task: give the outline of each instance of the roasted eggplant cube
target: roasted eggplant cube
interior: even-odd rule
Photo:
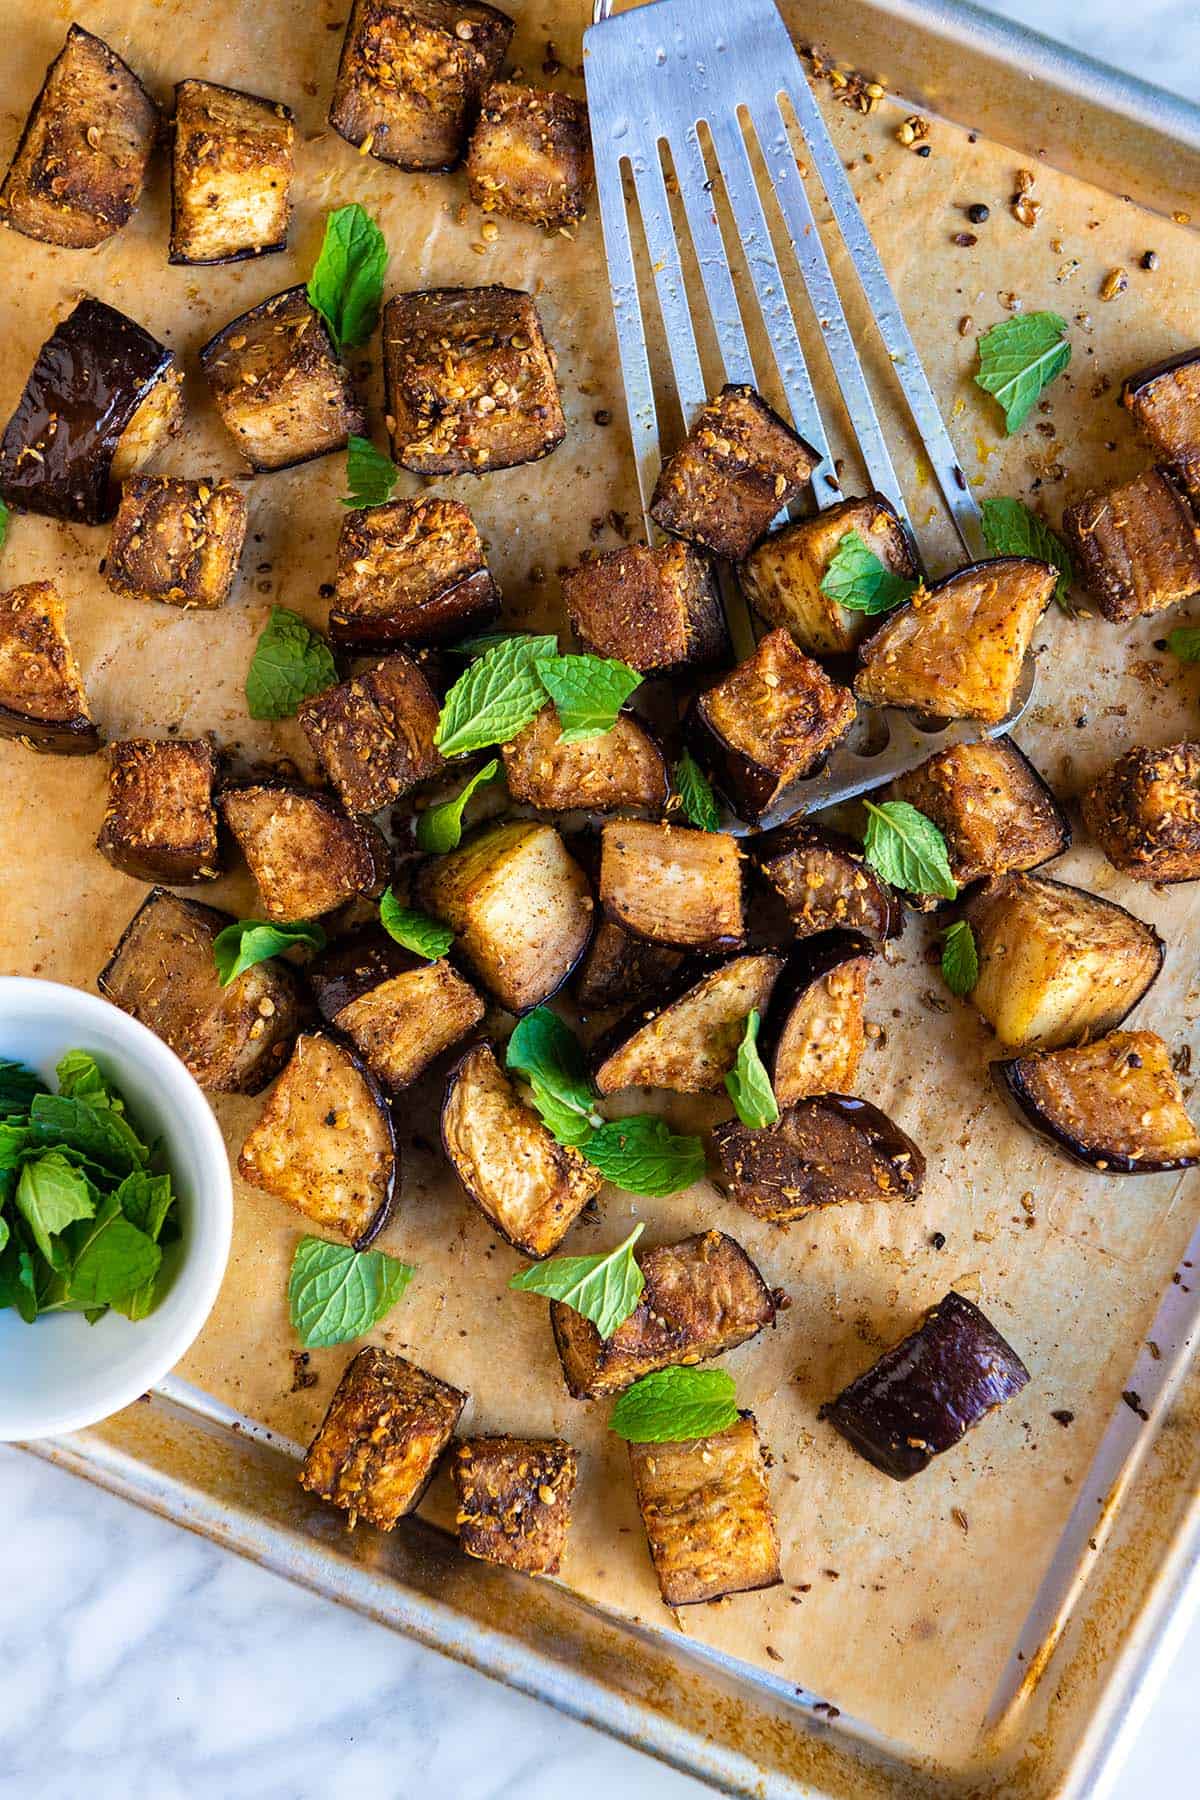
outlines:
[[[483,209],[559,232],[583,219],[595,176],[586,103],[567,94],[500,82],[489,87],[471,136],[465,167],[471,199]]]
[[[104,41],[72,23],[61,51],[48,68],[42,88],[32,106],[0,192],[0,219],[28,237],[61,247],[92,248],[106,241],[127,223],[139,203],[160,123],[157,108],[134,73]]]
[[[853,530],[891,573],[913,581],[918,574],[907,534],[891,503],[875,492],[865,498],[846,500],[812,516],[790,523],[761,542],[738,567],[739,580],[749,601],[769,624],[788,630],[802,650],[821,657],[852,652],[874,624],[869,614],[844,608],[820,590],[841,539]]]
[[[302,1464],[300,1483],[308,1491],[348,1512],[351,1524],[360,1518],[384,1531],[416,1508],[452,1435],[468,1396],[404,1359],[376,1347],[360,1350],[345,1370],[327,1412]]]
[[[219,872],[217,817],[213,801],[216,760],[211,744],[202,740],[131,739],[110,744],[108,807],[95,845],[116,868],[138,879],[175,885],[185,885],[214,878]]]
[[[727,384],[697,415],[683,443],[662,465],[651,502],[650,514],[663,529],[721,557],[733,560],[744,558],[769,527],[772,519],[802,491],[821,458],[749,385]]]
[[[291,208],[295,131],[292,111],[282,103],[202,80],[190,79],[176,84],[172,171],[172,213],[169,261],[174,264],[207,264],[227,262],[286,249]]]
[[[360,1249],[380,1231],[391,1205],[399,1167],[390,1110],[380,1087],[356,1053],[347,1044],[314,1032],[300,1035],[258,1121],[244,1142],[237,1162],[243,1180],[291,1206],[322,1232],[332,1232]]]
[[[1114,867],[1137,878],[1161,884],[1200,879],[1200,743],[1182,742],[1157,750],[1138,745],[1120,756],[1098,779],[1082,800],[1084,824]]]
[[[1105,491],[1091,491],[1064,512],[1063,531],[1078,561],[1084,581],[1104,617],[1118,623],[1175,605],[1200,590],[1200,529],[1186,499],[1166,471],[1152,468],[1127,483]]]
[[[98,300],[85,297],[42,345],[21,397],[0,441],[0,494],[11,506],[76,523],[97,524],[111,520],[117,509],[121,487],[180,426],[182,418],[182,372],[172,353],[135,322]]]
[[[687,1093],[718,1091],[734,1062],[750,1010],[765,1013],[773,987],[784,966],[784,957],[771,952],[736,956],[704,972],[684,966],[666,998],[653,1007],[637,1007],[600,1039],[593,1052],[594,1079],[599,1092],[604,1095],[637,1086]]]
[[[1008,737],[957,745],[936,754],[892,783],[892,797],[909,803],[933,821],[945,838],[953,879],[960,890],[988,876],[1032,869],[1065,851],[1071,843],[1071,828],[1056,799],[1031,763]]]
[[[432,961],[408,951],[380,932],[333,948],[307,970],[322,1017],[353,1044],[379,1082],[392,1093],[405,1089],[445,1051],[465,1038],[484,1016],[484,1005],[475,991],[445,958]]]
[[[309,302],[305,287],[294,287],[268,299],[232,321],[202,348],[199,361],[221,420],[254,470],[273,472],[346,448],[349,435],[365,433],[365,416],[346,368],[340,361],[323,320]]]
[[[554,1575],[559,1572],[571,1520],[571,1503],[577,1479],[577,1458],[574,1449],[562,1439],[532,1440],[503,1436],[483,1436],[466,1439],[455,1448],[452,1469],[458,1504],[456,1519],[462,1549],[470,1556],[530,1574]]]
[[[347,818],[327,795],[309,790],[260,786],[226,790],[220,800],[221,813],[240,848],[256,884],[265,918],[281,924],[318,918],[360,894],[375,895],[386,885],[389,859],[385,840],[372,824]]]
[[[363,674],[304,701],[298,710],[299,723],[328,778],[350,813],[373,814],[441,771],[444,761],[433,741],[440,713],[440,704],[419,666],[408,657],[397,653]]]
[[[686,667],[707,667],[722,660],[729,646],[724,617],[710,564],[688,544],[672,543],[652,548],[637,543],[585,560],[563,576],[563,594],[573,627],[586,646],[601,655],[621,660],[645,674]]]
[[[595,813],[663,813],[669,797],[669,782],[662,750],[641,723],[628,713],[621,714],[610,731],[580,741],[562,743],[562,726],[553,706],[546,707],[502,750],[506,780],[511,799],[547,811],[584,810]]]
[[[784,1225],[822,1207],[847,1202],[910,1200],[921,1190],[927,1165],[920,1149],[889,1117],[864,1099],[827,1093],[796,1102],[785,1109],[774,1126],[750,1130],[735,1119],[715,1127],[712,1140],[721,1171],[720,1183],[731,1199],[759,1219]]]
[[[1030,874],[1012,874],[990,881],[969,903],[966,914],[975,936],[980,975],[968,996],[1005,1046],[1018,1051],[1055,1048],[1113,1030],[1137,1004],[1160,972],[1164,947],[1154,927],[1112,902],[1078,888]]]
[[[514,28],[511,17],[477,0],[355,0],[347,25],[329,118],[334,130],[360,150],[403,169],[441,171],[457,165],[465,150],[468,133],[483,93],[499,72]]]
[[[213,609],[227,601],[237,569],[247,529],[247,506],[242,492],[231,483],[163,477],[136,476],[124,484],[104,568],[107,584],[116,592],[184,608]]]
[[[856,933],[836,931],[805,941],[774,988],[764,1025],[760,1050],[780,1108],[815,1094],[848,1092],[853,1086],[865,1041],[863,1014],[868,966],[876,948],[869,938]]]
[[[784,903],[797,937],[806,937],[837,928],[859,931],[878,943],[898,934],[903,925],[902,907],[889,886],[866,865],[860,843],[826,828],[807,825],[788,825],[747,840],[752,862]]]
[[[853,686],[859,698],[876,705],[899,707],[940,719],[971,718],[998,724],[1011,712],[1026,653],[1039,619],[1057,586],[1057,570],[1039,560],[1021,557],[1000,557],[962,568],[930,588],[921,588],[860,647],[861,668]]]
[[[1162,461],[1168,464],[1194,505],[1200,507],[1200,350],[1193,349],[1131,375],[1123,385],[1122,400]]]
[[[394,296],[384,307],[383,352],[389,426],[396,462],[418,474],[479,474],[539,460],[559,446],[566,432],[553,355],[545,339],[537,308],[530,294],[499,286],[427,290]]]
[[[1084,1044],[996,1062],[991,1066],[998,1085],[1022,1118],[1076,1161],[1109,1174],[1142,1174],[1185,1169],[1200,1163],[1200,1132],[1187,1114],[1168,1045],[1151,1031],[1118,1031]]]
[[[576,1148],[559,1145],[533,1109],[522,1100],[487,1043],[475,1045],[459,1060],[448,1084],[442,1108],[441,1132],[444,1149],[466,1192],[505,1241],[531,1259],[551,1256],[588,1202],[598,1193],[603,1179]]]
[[[637,1254],[645,1285],[636,1310],[606,1339],[587,1317],[562,1301],[551,1301],[551,1322],[566,1384],[574,1399],[587,1399],[615,1394],[652,1371],[679,1364],[692,1365],[735,1349],[775,1320],[776,1302],[754,1262],[732,1237],[714,1230]]]
[[[201,1087],[210,1092],[255,1093],[265,1086],[285,1060],[305,1014],[299,984],[291,966],[273,957],[251,966],[224,988],[220,985],[212,948],[218,934],[234,922],[230,915],[155,888],[131,920],[97,982],[101,993],[160,1037],[179,1056]]]
[[[649,942],[699,951],[715,952],[737,947],[744,938],[743,855],[736,840],[727,834],[695,830],[664,823],[632,820],[606,823],[601,832],[600,898],[605,913],[630,934]]]
[[[334,599],[329,616],[329,635],[336,645],[357,651],[385,650],[398,645],[429,645],[462,638],[493,625],[500,611],[500,592],[487,567],[482,540],[466,506],[428,493],[415,498],[347,512],[339,537]]]
[[[572,985],[576,1001],[583,1011],[628,1007],[647,997],[657,994],[675,977],[684,959],[683,952],[637,940],[610,919],[600,919]]]
[[[934,1457],[953,1447],[988,1414],[1020,1392],[1031,1378],[1019,1356],[978,1308],[953,1290],[927,1312],[919,1328],[889,1350],[822,1410],[822,1414],[871,1465],[900,1482],[924,1470]]]
[[[819,665],[797,648],[788,632],[779,628],[763,638],[752,656],[698,696],[689,719],[689,735],[701,762],[712,769],[718,783],[745,819],[760,820],[793,783],[813,771],[851,727],[858,711],[852,692],[831,680]]]
[[[456,851],[432,859],[421,872],[417,884],[419,902],[460,935],[460,947],[489,991],[509,1012],[520,1013],[544,1002],[565,982],[582,955],[591,933],[594,904],[587,879],[552,826],[525,821],[510,821],[486,826],[471,835]]]
[[[53,582],[32,582],[0,594],[0,737],[16,737],[32,749],[59,754],[88,754],[99,748],[99,734],[90,716],[82,678],[68,638],[65,606]]]
[[[638,1503],[664,1605],[672,1607],[712,1601],[726,1595],[772,1587],[780,1583],[779,1541],[766,1478],[766,1458],[752,1414],[743,1413],[731,1428],[704,1438],[661,1443],[629,1443],[629,1456]]]

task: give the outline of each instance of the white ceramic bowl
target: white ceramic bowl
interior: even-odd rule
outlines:
[[[199,1333],[215,1301],[228,1259],[232,1222],[232,1182],[224,1141],[204,1094],[177,1056],[144,1026],[97,996],[49,981],[0,976],[0,1058],[19,1060],[36,1069],[54,1090],[54,1067],[66,1050],[79,1047],[93,1053],[129,1103],[131,1111],[149,1136],[161,1135],[180,1202],[182,1250],[172,1281],[152,1313],[135,1323],[111,1311],[92,1326],[79,1313],[49,1314],[27,1326],[11,1309],[0,1312],[0,1442],[52,1436],[84,1428],[132,1403],[176,1364]]]

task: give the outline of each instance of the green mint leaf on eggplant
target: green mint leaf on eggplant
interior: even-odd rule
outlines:
[[[857,531],[851,529],[841,537],[820,584],[820,591],[839,605],[849,610],[875,615],[886,613],[910,598],[919,584],[914,580],[900,576],[890,571]]]
[[[389,935],[404,947],[432,962],[444,956],[454,942],[454,934],[451,929],[419,910],[403,906],[389,886],[382,896],[380,902],[380,922]]]
[[[49,1092],[47,1085],[36,1072],[19,1062],[0,1058],[0,1119],[26,1114],[35,1094]]]
[[[294,716],[301,702],[337,683],[337,670],[328,643],[295,612],[276,605],[257,642],[246,678],[245,689],[250,717],[260,720],[277,720]]]
[[[256,919],[246,919],[230,924],[219,933],[213,943],[213,954],[221,986],[226,987],[245,971],[263,960],[280,954],[298,945],[315,952],[324,948],[327,940],[323,928],[315,922],[280,925]]]
[[[1176,627],[1167,634],[1166,643],[1171,654],[1184,661],[1193,662],[1200,661],[1200,626]]]
[[[518,641],[528,640],[533,634],[498,630],[478,634],[445,647],[446,653],[472,660],[500,645]]]
[[[977,947],[972,927],[967,920],[958,920],[947,929],[944,940],[941,959],[941,968],[944,980],[952,992],[961,997],[970,992],[978,981],[979,969]]]
[[[35,1133],[46,1147],[65,1146],[121,1177],[145,1166],[149,1160],[149,1151],[120,1113],[110,1106],[95,1106],[85,1101],[60,1095],[40,1094],[34,1097],[30,1109],[30,1122]]]
[[[444,854],[457,848],[462,837],[464,809],[475,792],[498,776],[501,766],[497,759],[492,759],[480,768],[454,797],[429,808],[418,816],[416,830],[416,843],[421,851],[433,854]]]
[[[644,1288],[644,1278],[632,1252],[645,1227],[640,1222],[622,1243],[604,1255],[555,1257],[532,1265],[510,1278],[509,1289],[537,1294],[564,1303],[593,1323],[602,1338],[609,1338],[636,1309]]]
[[[623,705],[642,682],[642,676],[622,661],[590,655],[554,655],[536,660],[536,672],[555,706],[561,727],[561,743],[568,744],[604,735],[613,729]]]
[[[537,670],[537,662],[555,653],[557,641],[553,636],[510,637],[486,649],[451,686],[443,705],[434,740],[444,756],[452,757],[510,741],[546,704],[546,691]]]
[[[1049,563],[1059,571],[1059,578],[1055,591],[1055,599],[1062,611],[1073,614],[1068,592],[1074,577],[1073,562],[1068,547],[1059,536],[1020,500],[1015,498],[994,498],[983,500],[981,510],[982,531],[988,548],[998,555],[1029,556]]]
[[[892,885],[915,895],[933,894],[946,899],[954,899],[959,891],[951,874],[946,843],[936,825],[916,808],[904,801],[887,801],[877,804],[867,800],[865,804],[868,819],[864,842],[866,860],[874,870]]]
[[[60,1154],[52,1149],[24,1165],[16,1188],[15,1206],[26,1222],[39,1252],[54,1269],[62,1266],[62,1253],[52,1241],[76,1221],[91,1218],[96,1210],[90,1183]]]
[[[665,1197],[688,1188],[704,1178],[706,1171],[704,1148],[699,1136],[673,1134],[661,1117],[638,1115],[611,1121],[594,1130],[581,1147],[587,1160],[611,1183],[625,1191],[643,1197]]]
[[[750,1010],[733,1068],[725,1077],[725,1085],[741,1123],[752,1129],[764,1128],[776,1123],[779,1117],[779,1109],[768,1073],[760,1057],[757,1046],[760,1016],[757,1010]]]
[[[382,1319],[404,1294],[416,1269],[380,1251],[359,1251],[305,1235],[296,1247],[287,1288],[290,1320],[304,1348],[329,1347],[361,1337]]]
[[[338,354],[366,342],[378,320],[388,259],[387,247],[382,231],[360,204],[354,202],[328,213],[322,247],[307,286],[308,300],[325,322]]]
[[[1040,311],[1026,314],[1018,314],[997,323],[978,339],[979,369],[974,378],[977,385],[996,399],[1005,414],[1005,430],[1009,436],[1019,429],[1045,387],[1069,365],[1071,354],[1066,321],[1053,311]]]
[[[725,1430],[738,1420],[734,1379],[724,1370],[675,1365],[644,1376],[618,1397],[609,1415],[609,1429],[629,1442],[670,1442],[710,1436]]]
[[[125,1217],[117,1193],[105,1199],[94,1218],[71,1233],[71,1264],[66,1280],[65,1305],[73,1309],[94,1309],[124,1302],[155,1279],[162,1262],[162,1251],[154,1241]]]
[[[685,749],[675,767],[673,775],[673,790],[678,797],[680,810],[691,826],[712,833],[719,829],[719,813],[712,785],[691,752]]]
[[[348,440],[346,474],[348,493],[340,502],[344,507],[356,509],[373,508],[385,504],[391,497],[399,476],[399,470],[389,457],[378,451],[371,440],[352,434]]]
[[[11,515],[6,503],[0,500],[0,548],[2,548],[7,539]]]
[[[539,1006],[519,1020],[506,1049],[506,1067],[529,1083],[532,1103],[558,1143],[584,1148],[585,1154],[594,1128],[603,1122],[597,1114],[583,1051],[567,1025],[547,1007]]]

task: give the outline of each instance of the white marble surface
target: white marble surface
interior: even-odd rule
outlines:
[[[428,1793],[451,1800],[563,1800],[620,1794],[623,1800],[697,1800],[706,1790],[589,1730],[297,1589],[16,1451],[0,1451],[0,1795],[42,1800],[117,1800],[134,1793],[152,1800],[358,1800]],[[1193,0],[1142,0],[1132,35],[1128,0],[1007,0],[994,9],[1079,44],[1094,54],[1200,98],[1200,10]],[[1142,1729],[1115,1792],[1123,1800],[1153,1791],[1164,1800],[1195,1794],[1194,1699],[1200,1679],[1200,1620],[1196,1621]]]

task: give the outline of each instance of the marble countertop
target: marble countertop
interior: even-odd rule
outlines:
[[[454,1800],[561,1800],[619,1793],[626,1800],[696,1800],[709,1790],[592,1731],[14,1450],[0,1450],[0,1563],[4,1586],[0,1619],[0,1795],[72,1800],[83,1788],[95,1800],[143,1794],[154,1800],[349,1800],[427,1792]],[[1142,0],[1132,34],[1127,0],[999,0],[993,9],[1085,48],[1105,60],[1200,99],[1200,11],[1191,0]],[[1126,1800],[1152,1789],[1165,1800],[1195,1792],[1194,1718],[1200,1671],[1200,1622],[1197,1618],[1146,1718],[1112,1794]]]

